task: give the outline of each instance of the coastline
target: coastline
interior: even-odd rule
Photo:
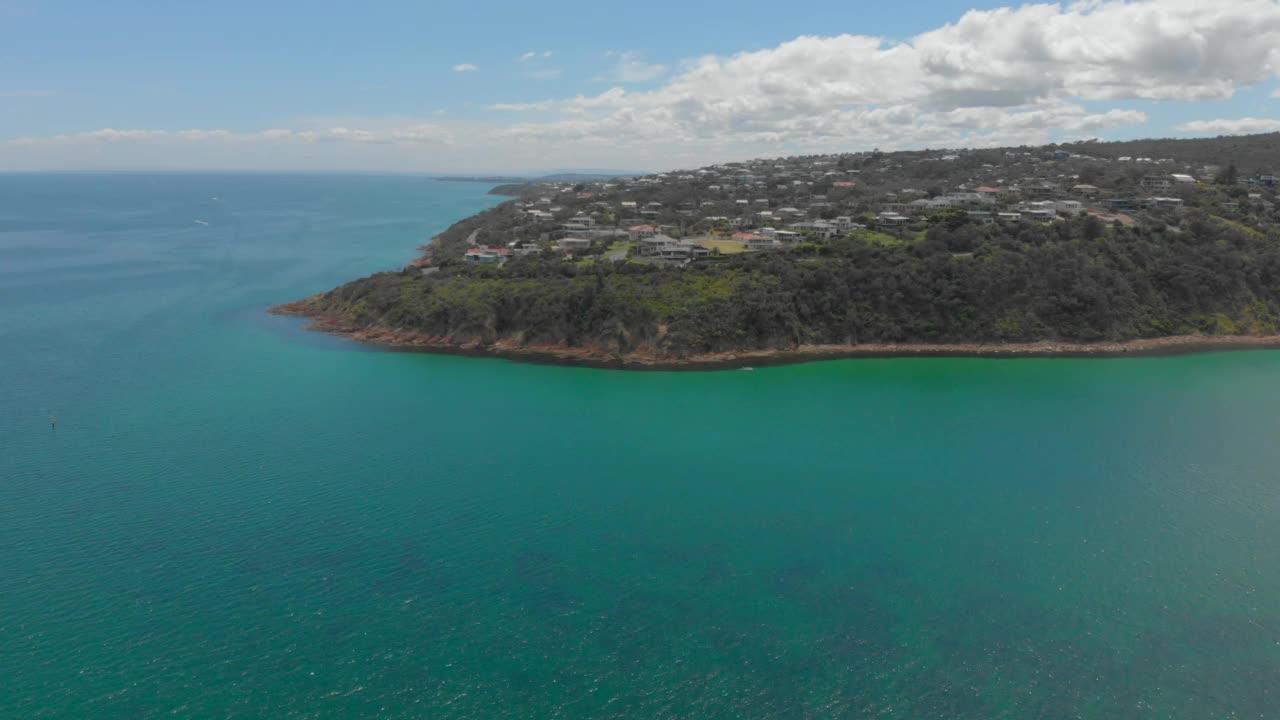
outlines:
[[[522,344],[507,340],[487,343],[381,328],[358,328],[329,315],[313,313],[307,306],[310,298],[268,309],[273,314],[310,318],[309,330],[324,332],[394,351],[498,358],[521,362],[631,371],[708,371],[773,366],[842,359],[947,358],[1022,359],[1033,358],[1109,358],[1165,356],[1247,350],[1280,350],[1280,336],[1226,336],[1184,335],[1116,342],[1080,343],[1049,341],[1000,344],[978,343],[915,344],[911,343],[871,343],[855,345],[804,345],[787,349],[747,350],[700,354],[681,358],[645,352],[618,353],[605,347],[573,347],[560,345]]]

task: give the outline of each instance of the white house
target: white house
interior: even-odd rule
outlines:
[[[1074,216],[1079,215],[1084,213],[1085,209],[1082,203],[1078,201],[1068,200],[1060,200],[1055,203],[1055,207],[1056,211],[1062,214]]]
[[[642,255],[660,255],[663,248],[669,245],[677,243],[675,239],[665,235],[659,234],[640,239],[639,243]]]
[[[1146,190],[1153,191],[1168,191],[1173,186],[1173,181],[1171,177],[1165,176],[1145,176],[1141,181],[1141,187]]]

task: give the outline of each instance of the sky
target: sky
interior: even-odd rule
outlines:
[[[1086,0],[1057,4],[924,0],[908,3],[814,0],[804,2],[649,0],[640,4],[571,0],[459,2],[430,0],[169,2],[162,0],[0,0],[0,170],[289,170],[454,173],[522,173],[561,169],[668,170],[750,158],[827,152],[1036,144],[1089,138],[1196,137],[1280,130],[1280,0]]]

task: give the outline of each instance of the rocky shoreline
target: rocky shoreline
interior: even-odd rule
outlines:
[[[310,298],[269,309],[272,314],[305,317],[312,321],[308,329],[330,333],[390,350],[498,358],[524,362],[626,370],[718,370],[792,364],[825,360],[922,357],[957,358],[1097,358],[1144,357],[1245,350],[1280,349],[1280,336],[1228,336],[1184,335],[1119,342],[1077,343],[1051,341],[1001,344],[905,344],[873,343],[854,345],[804,345],[786,349],[748,350],[675,357],[645,352],[618,353],[605,347],[522,344],[504,339],[491,343],[384,328],[364,328],[353,326],[332,315],[314,312]]]

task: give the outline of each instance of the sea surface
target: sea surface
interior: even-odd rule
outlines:
[[[859,360],[721,372],[633,373],[378,351],[309,331],[264,309],[409,260],[416,245],[456,220],[499,202],[481,185],[392,176],[0,175],[0,719],[413,718],[1280,718],[1280,352],[1255,352],[1123,360]]]

